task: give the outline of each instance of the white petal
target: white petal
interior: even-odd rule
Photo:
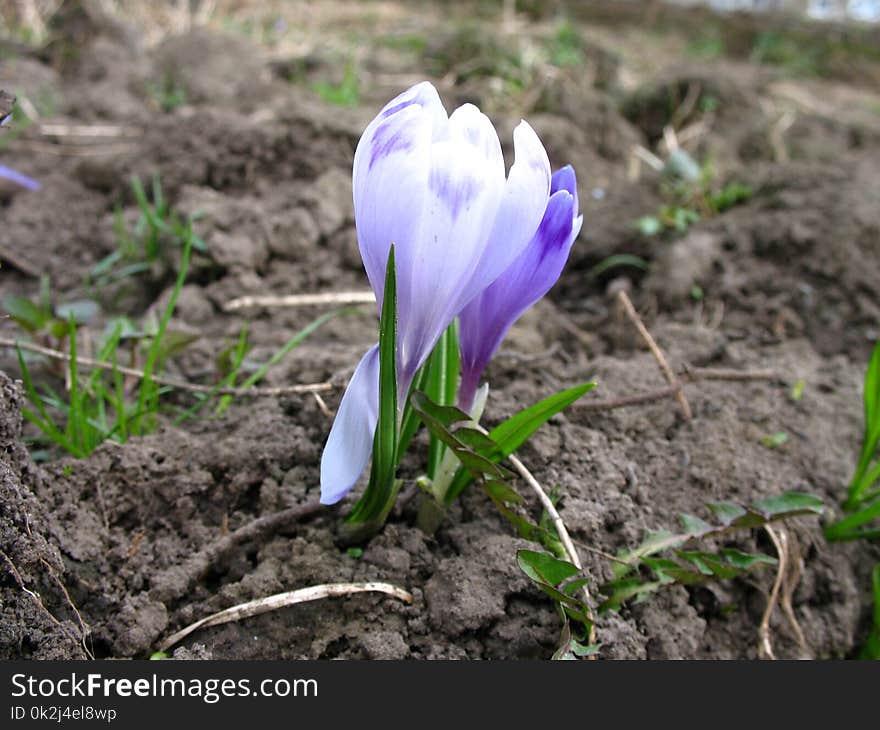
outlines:
[[[335,504],[355,485],[371,456],[375,430],[378,419],[379,395],[379,367],[378,344],[365,354],[356,369],[342,399],[322,455],[321,464],[321,495],[320,500],[322,504]]]
[[[432,144],[428,191],[419,234],[411,247],[401,248],[398,253],[399,289],[412,294],[399,299],[400,360],[403,379],[422,364],[439,336],[464,304],[460,301],[463,286],[471,279],[495,220],[504,189],[504,162],[497,134],[489,119],[472,105],[463,105],[450,116],[448,137]],[[408,284],[402,280],[407,276],[411,277]]]
[[[359,245],[367,274],[381,307],[387,257],[391,242],[403,247],[416,235],[427,189],[431,141],[435,132],[444,134],[448,119],[435,88],[426,82],[410,89],[391,101],[369,125],[360,139],[355,154],[353,169],[353,193]]]
[[[531,126],[523,120],[514,131],[515,160],[507,179],[502,200],[485,250],[464,295],[464,305],[489,285],[510,265],[525,248],[540,224],[549,199],[551,176],[550,164],[545,149]]]

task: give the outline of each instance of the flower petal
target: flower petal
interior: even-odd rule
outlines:
[[[579,209],[576,176],[574,170],[571,165],[566,165],[553,173],[551,180],[550,195],[560,190],[565,190],[573,196],[574,200],[574,210],[576,213]]]
[[[504,187],[504,161],[497,134],[489,119],[471,104],[465,104],[450,116],[447,136],[433,143],[425,204],[418,236],[395,250],[398,264],[400,376],[404,383],[423,364],[438,339],[464,304],[464,291],[480,261],[500,205]]]
[[[29,190],[35,191],[41,189],[41,184],[37,181],[15,170],[4,165],[0,165],[0,179],[6,179],[20,186]]]
[[[381,310],[386,264],[391,243],[399,245],[417,235],[427,184],[430,156],[430,118],[421,112],[419,107],[409,106],[378,124],[372,137],[363,136],[355,154],[354,177],[354,195],[355,217],[359,248],[367,274]]]
[[[546,294],[560,276],[582,224],[582,216],[575,217],[574,198],[565,188],[551,195],[539,228],[525,249],[497,279],[463,309],[460,315],[461,383],[458,406],[468,409],[484,369],[511,326],[525,311]]]
[[[543,145],[530,125],[523,120],[514,131],[515,161],[509,173],[502,201],[488,241],[478,266],[474,268],[474,273],[463,294],[462,306],[484,289],[504,271],[524,249],[537,229],[548,204],[551,177],[549,161]]]
[[[339,501],[355,484],[366,466],[371,454],[375,430],[378,419],[379,395],[379,368],[378,345],[374,345],[364,356],[356,368],[342,399],[322,455],[321,466],[321,495],[320,500],[322,504],[333,504]]]

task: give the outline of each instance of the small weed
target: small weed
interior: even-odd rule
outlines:
[[[847,496],[842,506],[847,515],[826,527],[825,533],[828,540],[837,541],[880,537],[880,527],[872,525],[880,515],[880,489],[876,486],[880,478],[880,456],[877,449],[880,444],[880,341],[874,348],[866,373],[864,384],[864,433],[858,464],[849,486]]]
[[[163,368],[167,351],[165,334],[187,271],[192,245],[192,236],[188,235],[184,242],[182,261],[175,286],[148,351],[142,379],[135,398],[130,397],[125,388],[122,375],[117,368],[117,360],[124,329],[123,322],[118,322],[98,350],[97,359],[114,364],[111,373],[96,368],[87,378],[81,378],[78,356],[78,328],[72,312],[68,321],[69,361],[67,370],[68,390],[63,397],[48,387],[42,394],[35,385],[20,347],[18,357],[27,396],[33,408],[23,408],[23,415],[42,432],[41,441],[53,444],[78,458],[85,457],[104,441],[110,439],[122,444],[131,436],[149,433],[155,430],[160,395],[168,390],[154,380]],[[50,410],[63,416],[63,423],[57,423]]]
[[[685,54],[695,59],[710,60],[717,59],[725,55],[726,47],[723,39],[717,29],[713,29],[695,38],[689,42],[685,48]]]
[[[389,35],[382,37],[378,40],[379,45],[395,50],[421,54],[426,50],[428,44],[427,40],[424,36],[415,34],[406,34],[402,35]]]
[[[562,68],[578,67],[584,63],[583,41],[575,26],[569,20],[563,20],[558,25],[555,33],[548,46],[550,62],[555,66]]]
[[[821,49],[815,45],[805,44],[783,34],[771,31],[765,31],[758,35],[751,53],[751,60],[756,63],[775,65],[781,67],[793,75],[804,76],[816,76],[821,74],[824,66]]]
[[[713,217],[750,199],[752,195],[751,188],[735,180],[720,188],[713,186],[714,173],[710,164],[704,164],[701,168],[684,150],[678,149],[669,158],[663,171],[662,193],[668,202],[662,205],[653,213],[637,219],[635,225],[642,235],[653,236],[669,233],[683,234],[694,224],[704,219]]]
[[[187,102],[187,97],[185,89],[178,82],[170,71],[163,74],[160,79],[151,81],[147,85],[147,93],[157,108],[166,113],[170,113]]]
[[[349,63],[346,67],[343,78],[340,83],[336,84],[322,81],[314,83],[312,88],[325,102],[339,106],[356,106],[360,100],[359,81],[353,64]]]
[[[779,431],[769,434],[763,437],[762,440],[763,445],[773,449],[782,447],[789,441],[789,437],[788,433]]]
[[[43,276],[40,283],[40,292],[36,302],[18,295],[8,295],[3,302],[4,310],[19,326],[33,336],[36,336],[45,341],[63,342],[68,333],[71,320],[77,326],[88,324],[96,317],[100,310],[99,305],[92,300],[76,300],[53,306],[49,277]]]
[[[95,265],[90,272],[93,283],[99,288],[119,280],[149,272],[157,261],[167,261],[171,249],[182,249],[185,240],[189,240],[196,251],[205,252],[207,248],[203,240],[192,232],[192,225],[198,216],[191,216],[185,220],[173,210],[163,195],[159,175],[154,175],[152,183],[152,202],[148,197],[139,178],[132,178],[131,185],[134,196],[141,214],[131,230],[126,224],[119,208],[116,212],[114,226],[118,242],[118,248]]]

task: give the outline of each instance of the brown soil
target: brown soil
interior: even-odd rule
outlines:
[[[489,425],[560,388],[597,377],[596,399],[629,395],[665,385],[654,361],[606,292],[612,277],[629,273],[634,301],[673,365],[775,370],[779,380],[695,383],[686,390],[695,418],[684,423],[673,400],[601,413],[576,406],[551,420],[520,453],[539,481],[561,491],[561,514],[577,542],[609,553],[638,543],[647,529],[674,528],[678,512],[700,513],[708,500],[741,502],[793,489],[821,496],[834,512],[854,465],[861,434],[861,380],[871,345],[880,335],[876,282],[880,280],[880,121],[877,96],[841,80],[789,78],[779,67],[753,67],[740,60],[682,61],[680,40],[594,20],[580,24],[590,73],[553,72],[521,94],[498,94],[499,83],[483,75],[440,87],[445,100],[475,99],[492,111],[506,142],[519,115],[528,117],[544,140],[554,166],[573,162],[580,180],[585,227],[559,286],[516,326],[490,368]],[[107,443],[81,461],[55,454],[44,465],[34,465],[21,441],[21,390],[0,372],[0,438],[3,447],[0,540],[0,658],[148,657],[162,637],[208,613],[264,595],[325,582],[384,580],[412,591],[413,606],[369,594],[311,603],[195,633],[174,655],[183,658],[542,658],[551,654],[560,628],[552,607],[515,566],[520,541],[480,491],[469,490],[432,537],[415,527],[418,498],[402,506],[356,558],[335,541],[339,510],[328,509],[227,549],[204,570],[192,570],[193,557],[239,527],[317,498],[319,456],[331,422],[311,395],[234,401],[227,415],[173,425],[168,417],[155,434],[120,445]],[[160,172],[164,192],[181,213],[202,212],[197,228],[210,250],[197,258],[171,325],[200,337],[168,366],[173,376],[194,378],[214,370],[214,360],[248,322],[254,361],[262,361],[318,313],[310,308],[224,313],[224,302],[245,294],[283,294],[365,288],[353,226],[349,165],[360,131],[382,102],[413,79],[455,61],[453,21],[387,4],[373,17],[350,5],[332,17],[320,1],[311,31],[329,42],[306,53],[206,31],[137,49],[124,29],[97,27],[66,64],[20,55],[0,61],[0,86],[37,98],[51,93],[56,121],[132,125],[143,131],[112,151],[98,143],[78,155],[30,130],[3,152],[2,162],[43,180],[42,192],[0,197],[2,244],[27,266],[49,275],[58,302],[88,295],[88,269],[115,248],[114,209],[136,218],[128,178]],[[605,658],[754,658],[772,570],[736,580],[662,590],[646,602],[600,618],[597,633]],[[692,153],[715,160],[720,178],[749,184],[753,198],[677,237],[641,237],[633,223],[662,202],[657,177],[626,175],[631,146],[652,146],[677,110],[669,104],[697,86],[714,107],[677,122],[708,122]],[[805,567],[793,604],[813,658],[846,657],[856,653],[869,627],[869,573],[880,552],[871,544],[828,545],[817,520],[802,518],[789,525]],[[361,353],[375,341],[375,316],[365,313],[332,320],[269,373],[266,385],[346,380]],[[106,315],[122,312],[136,318],[165,301],[174,275],[172,266],[99,293]],[[338,81],[341,54],[354,43],[363,97],[355,108],[329,105],[308,89],[322,73]],[[149,83],[170,76],[186,92],[186,103],[166,113],[157,109]],[[650,261],[649,273],[618,268],[596,280],[588,271],[611,254],[636,254]],[[0,294],[37,295],[39,281],[3,261]],[[779,611],[771,624],[777,656],[798,657],[798,646]],[[553,34],[553,23],[521,21],[518,43],[540,42]],[[437,38],[425,51],[379,41],[391,34]],[[597,583],[611,574],[604,559],[585,553],[586,572]],[[739,536],[734,545],[774,553],[764,532]],[[19,378],[14,353],[3,351],[0,367]],[[786,444],[770,449],[763,437],[785,431]],[[640,52],[645,44],[655,54],[650,75]],[[798,379],[807,382],[802,399],[789,396]],[[20,335],[12,321],[2,321],[2,336]],[[324,399],[333,410],[342,392],[338,387]],[[38,379],[51,380],[51,369],[35,366]],[[417,476],[411,459],[403,476]]]

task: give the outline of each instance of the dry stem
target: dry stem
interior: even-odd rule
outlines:
[[[517,471],[535,493],[550,517],[569,560],[580,572],[583,568],[578,553],[569,535],[565,524],[552,501],[532,474],[515,454],[509,454],[508,459]],[[591,606],[591,596],[585,583],[582,589],[590,621],[589,638],[589,644],[595,644],[595,624]]]
[[[224,311],[233,311],[246,308],[257,307],[273,308],[324,305],[353,304],[363,304],[375,302],[375,297],[372,291],[352,291],[350,292],[330,292],[314,294],[279,296],[245,296],[234,299],[226,303],[223,307]]]
[[[772,540],[778,556],[778,566],[776,575],[759,628],[759,646],[758,653],[760,658],[774,660],[776,659],[773,649],[770,634],[770,620],[774,609],[778,602],[780,591],[785,574],[787,565],[786,534],[781,530],[779,534],[768,524],[763,527]]]
[[[627,293],[622,289],[617,292],[617,298],[627,316],[636,328],[657,362],[663,375],[671,386],[678,386],[679,382],[667,361],[663,353],[637,313]],[[686,421],[692,419],[692,413],[688,401],[679,386],[678,390],[675,396],[681,408],[683,417]]]
[[[247,618],[300,603],[331,597],[345,596],[365,592],[380,592],[409,604],[413,602],[413,597],[409,592],[388,583],[369,582],[359,583],[322,584],[266,597],[234,606],[201,619],[168,637],[159,644],[159,650],[165,651],[199,628],[217,625]]]

